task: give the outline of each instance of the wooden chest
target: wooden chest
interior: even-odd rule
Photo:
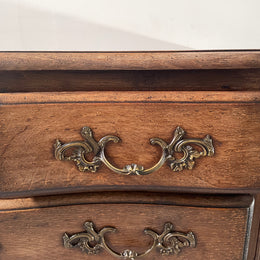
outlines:
[[[12,52],[0,53],[0,228],[0,259],[150,259],[212,259],[216,260],[259,259],[258,239],[259,235],[260,200],[258,195],[260,188],[260,51],[189,52],[78,53],[16,53]]]

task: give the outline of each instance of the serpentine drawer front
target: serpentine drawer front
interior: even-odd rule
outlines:
[[[131,190],[153,189],[164,190],[174,187],[188,191],[198,188],[208,190],[212,188],[221,190],[226,189],[236,190],[241,189],[254,190],[260,188],[260,177],[259,173],[260,161],[256,159],[256,154],[260,154],[260,147],[255,144],[260,142],[260,111],[259,107],[260,94],[253,93],[227,92],[224,97],[222,93],[212,92],[201,93],[193,92],[168,92],[163,93],[149,92],[103,92],[47,94],[5,94],[0,96],[2,104],[0,111],[1,131],[0,149],[3,155],[1,159],[2,167],[0,188],[2,197],[24,195],[53,194],[57,192],[71,192],[115,189],[120,190],[126,189]],[[145,176],[123,176],[113,173],[106,165],[101,165],[96,174],[90,171],[80,172],[74,163],[57,161],[54,156],[55,150],[54,146],[56,138],[62,143],[67,143],[85,140],[81,135],[81,129],[86,125],[92,129],[95,140],[100,140],[103,136],[111,135],[120,137],[122,142],[114,144],[110,142],[106,146],[106,153],[108,162],[120,169],[127,165],[131,168],[135,168],[134,164],[141,165],[146,169],[153,167],[159,160],[162,154],[162,148],[150,144],[149,140],[156,137],[162,139],[165,143],[170,144],[178,134],[176,130],[179,125],[184,133],[179,135],[180,140],[199,139],[205,152],[206,157],[196,158],[202,149],[196,145],[195,141],[185,144],[185,148],[188,154],[188,147],[192,147],[191,154],[184,164],[177,164],[171,158],[155,172]],[[180,159],[185,153],[181,146],[182,151],[171,154]],[[90,154],[89,161],[93,160],[95,154]],[[130,169],[126,173],[135,171]]]
[[[0,259],[9,260],[63,260],[78,259],[97,260],[101,259],[156,260],[176,259],[183,260],[260,260],[260,252],[260,147],[260,51],[190,51],[186,52],[150,52],[80,53],[60,52],[0,52]]]
[[[121,259],[142,259],[146,260],[169,259],[184,260],[189,259],[200,260],[206,256],[209,260],[214,259],[231,260],[245,259],[248,243],[247,233],[250,232],[250,219],[252,214],[250,207],[253,199],[249,196],[228,197],[200,196],[195,197],[164,194],[137,194],[129,192],[116,194],[110,193],[105,194],[69,195],[63,197],[37,198],[33,201],[29,199],[17,200],[13,202],[12,207],[4,199],[0,205],[0,229],[5,231],[0,233],[1,249],[0,254],[2,259],[29,259],[41,259],[42,255],[46,259],[112,259],[118,259],[122,255]]]

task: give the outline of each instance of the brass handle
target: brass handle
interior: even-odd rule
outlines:
[[[191,232],[186,233],[178,232],[174,231],[172,223],[165,223],[163,232],[160,234],[158,234],[154,231],[150,229],[145,229],[144,232],[147,235],[151,236],[153,239],[153,244],[149,249],[142,253],[138,253],[132,250],[127,249],[120,253],[116,252],[108,246],[105,240],[105,234],[109,232],[116,232],[116,228],[110,227],[105,227],[98,232],[95,231],[93,222],[85,222],[84,224],[85,232],[82,232],[69,236],[66,232],[63,236],[64,247],[69,248],[78,247],[84,252],[88,254],[98,254],[103,249],[113,256],[123,259],[128,259],[133,260],[145,256],[149,253],[156,247],[162,255],[171,255],[180,253],[180,252],[183,247],[196,247],[196,242],[194,234]]]
[[[116,143],[120,141],[118,137],[109,135],[102,138],[97,142],[93,137],[92,130],[88,127],[83,127],[81,133],[82,137],[86,140],[82,141],[78,141],[62,144],[58,139],[54,145],[55,151],[55,156],[57,160],[68,160],[75,161],[80,171],[87,171],[96,172],[102,162],[110,169],[115,172],[124,175],[147,175],[161,168],[163,164],[167,161],[170,167],[174,171],[181,171],[184,169],[192,169],[195,163],[194,159],[203,156],[212,156],[214,153],[214,149],[212,140],[208,134],[204,139],[183,139],[185,132],[180,126],[176,128],[172,141],[168,144],[163,140],[159,138],[154,138],[150,139],[150,143],[159,145],[162,149],[162,155],[157,164],[148,169],[144,169],[144,167],[136,164],[126,165],[124,168],[120,169],[112,165],[107,159],[105,155],[105,147],[108,142],[112,141]],[[85,154],[93,152],[94,157],[91,162],[86,160]],[[173,156],[175,152],[179,153],[183,153],[183,157],[181,159],[177,159]],[[191,146],[192,144],[200,147],[201,151],[196,150]],[[67,150],[71,151],[70,155],[66,155]]]

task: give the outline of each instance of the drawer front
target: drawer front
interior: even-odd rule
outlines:
[[[0,189],[0,196],[5,197],[25,195],[54,194],[58,192],[70,192],[104,190],[144,190],[195,190],[237,192],[259,191],[260,185],[260,177],[259,173],[260,161],[257,156],[260,151],[260,115],[259,94],[252,99],[236,100],[241,94],[232,93],[229,100],[223,100],[223,94],[211,99],[205,94],[194,93],[185,95],[168,92],[164,94],[148,93],[134,94],[117,91],[114,99],[110,96],[104,98],[102,93],[92,98],[91,93],[78,95],[61,95],[60,100],[55,97],[51,99],[47,94],[30,100],[30,95],[23,94],[23,98],[29,97],[26,104],[22,104],[21,95],[18,104],[14,93],[12,104],[6,103],[0,107],[1,136],[0,143],[1,162],[0,174],[1,178]],[[113,172],[102,164],[96,173],[88,172],[80,172],[74,162],[68,161],[60,161],[55,159],[53,146],[57,138],[63,143],[84,140],[79,131],[85,126],[89,126],[93,130],[95,141],[107,135],[119,136],[123,142],[107,144],[105,150],[108,160],[119,168],[133,164],[142,165],[146,168],[152,167],[160,158],[162,151],[159,146],[149,144],[149,139],[155,137],[161,138],[170,144],[177,126],[181,126],[186,132],[185,138],[203,138],[208,134],[212,137],[215,150],[215,156],[195,159],[195,167],[191,170],[185,169],[179,172],[172,171],[166,162],[159,170],[145,176],[123,176]]]
[[[25,209],[0,210],[0,231],[0,240],[1,248],[0,253],[1,259],[43,259],[68,259],[118,259],[111,254],[111,249],[117,254],[131,250],[139,255],[148,250],[155,240],[150,236],[144,234],[144,229],[152,229],[157,235],[162,235],[166,223],[173,223],[172,230],[165,231],[164,236],[178,234],[175,238],[179,239],[179,244],[173,248],[163,240],[167,249],[163,252],[171,252],[170,256],[161,255],[158,245],[140,259],[154,260],[161,259],[177,259],[176,253],[178,252],[178,259],[203,259],[206,255],[208,260],[231,260],[246,259],[246,233],[250,231],[248,223],[249,217],[249,206],[234,206],[229,208],[212,206],[162,205],[163,201],[161,198],[161,204],[139,204],[142,198],[136,198],[137,203],[110,203],[71,205],[67,205],[69,200],[62,206],[54,206],[34,207]],[[93,222],[93,229],[96,235],[102,237],[109,249],[101,247],[99,252],[95,255],[80,251],[78,238],[91,233],[88,228],[83,227],[84,222]],[[115,227],[118,232],[102,232],[101,230],[107,227]],[[95,243],[89,243],[90,247],[101,244],[99,237]],[[86,245],[82,241],[81,246],[86,252]],[[68,245],[75,245],[74,249]],[[23,207],[27,206],[25,201]],[[186,239],[189,233],[190,238]],[[38,204],[36,199],[35,206]]]

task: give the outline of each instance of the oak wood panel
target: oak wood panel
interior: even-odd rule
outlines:
[[[163,224],[170,221],[174,224],[174,228],[178,231],[184,232],[193,231],[196,236],[197,242],[197,248],[186,248],[179,254],[178,259],[203,259],[206,255],[208,260],[234,260],[243,259],[243,250],[245,243],[245,238],[248,217],[247,208],[217,208],[156,205],[114,204],[84,204],[86,205],[63,206],[42,208],[38,209],[16,210],[4,211],[0,212],[0,229],[5,231],[0,233],[0,241],[1,245],[0,254],[1,258],[9,260],[16,259],[42,259],[43,255],[45,259],[80,259],[84,257],[86,259],[115,259],[104,252],[97,256],[86,256],[78,249],[64,249],[62,242],[62,236],[64,232],[71,234],[83,231],[83,223],[86,221],[92,221],[96,224],[96,229],[99,230],[105,226],[113,226],[119,229],[117,233],[107,235],[106,239],[115,250],[120,252],[127,248],[141,252],[147,249],[152,241],[142,233],[145,228],[151,228],[158,232],[162,231]],[[157,252],[153,252],[147,257],[142,259],[156,260],[154,259],[167,259],[170,257],[161,257]]]
[[[93,91],[89,92],[52,92],[20,93],[7,93],[9,94],[0,93],[0,105],[34,104],[41,104],[50,103],[54,104],[65,103],[182,103],[213,103],[211,102],[220,103],[260,103],[260,91],[241,91],[235,92],[231,91],[224,94],[220,91],[178,91],[174,92],[162,91],[158,92],[154,91],[149,92],[143,91],[132,91],[130,92],[126,91],[122,92],[116,91],[111,92],[109,91]]]
[[[140,71],[136,70],[128,71],[54,71],[0,71],[0,92],[6,93],[9,92],[18,92],[75,91],[104,91],[127,90],[136,91],[145,90],[149,91],[154,90],[158,91],[169,90],[188,91],[201,90],[206,91],[213,90],[217,91],[246,90],[260,90],[260,69],[241,69],[235,70],[231,70],[166,70]]]
[[[260,51],[258,50],[250,51],[175,51],[153,52],[0,52],[0,70],[138,70],[153,70],[184,69],[232,69],[255,68],[260,68]]]
[[[230,195],[226,194],[220,195],[210,195],[188,194],[153,192],[137,192],[127,191],[129,192],[121,191],[115,191],[111,192],[93,192],[64,195],[42,196],[25,198],[11,199],[0,199],[0,207],[1,211],[6,211],[14,209],[23,209],[47,207],[51,207],[65,205],[92,204],[120,204],[124,203],[133,204],[154,204],[165,205],[186,206],[228,208],[248,208],[254,201],[253,197],[249,195]],[[256,210],[254,215],[257,216],[254,221],[258,224],[259,212]]]
[[[40,195],[73,192],[104,190],[151,190],[216,192],[258,192],[260,187],[259,167],[260,163],[256,156],[259,152],[260,130],[260,103],[173,103],[169,102],[165,103],[98,103],[88,103],[5,105],[0,108],[1,131],[0,150],[1,197]],[[194,170],[185,170],[181,172],[172,172],[166,164],[158,171],[147,176],[121,176],[110,171],[104,166],[96,173],[85,173],[79,172],[73,162],[62,162],[54,159],[53,146],[56,137],[63,142],[81,140],[80,129],[87,124],[93,129],[96,140],[108,134],[119,136],[123,142],[118,144],[109,144],[106,151],[110,161],[122,168],[125,164],[134,163],[141,164],[148,168],[157,162],[161,153],[160,149],[149,144],[149,139],[153,137],[160,137],[170,143],[175,128],[179,125],[187,132],[186,137],[202,138],[209,133],[213,138],[216,153],[214,157],[208,157],[197,159]]]
[[[150,240],[141,233],[143,229],[149,227],[161,231],[164,222],[171,220],[179,232],[193,230],[199,240],[198,248],[184,250],[179,259],[242,259],[249,247],[248,260],[259,260],[260,252],[257,242],[260,212],[258,195],[256,200],[251,230],[250,229],[253,207],[251,196],[237,195],[220,195],[174,194],[169,191],[212,193],[256,193],[260,191],[259,163],[260,119],[259,95],[260,77],[260,51],[224,51],[188,52],[104,53],[39,53],[0,52],[0,92],[37,92],[25,93],[0,94],[0,197],[10,197],[55,194],[63,195],[0,200],[0,259],[54,259],[110,259],[106,253],[93,257],[86,257],[78,250],[62,249],[61,235],[66,231],[70,233],[82,231],[82,224],[87,220],[93,220],[99,229],[108,225],[119,227],[119,233],[107,236],[113,246],[120,251],[128,247],[140,251],[147,249]],[[123,140],[122,144],[110,144],[107,153],[111,161],[119,166],[134,162],[149,167],[157,161],[161,150],[148,144],[149,138],[159,136],[170,142],[175,126],[180,125],[187,131],[187,137],[203,137],[208,133],[212,135],[216,152],[215,157],[198,159],[194,170],[173,173],[167,166],[149,176],[119,176],[103,167],[97,174],[80,173],[72,163],[54,161],[52,144],[57,137],[65,142],[80,140],[80,128],[88,124],[94,131],[96,139],[108,134],[119,135]],[[65,193],[100,190],[99,194],[93,192],[64,195]],[[161,259],[157,253],[145,259]],[[131,90],[132,92],[115,92],[115,90]],[[186,90],[172,93],[170,90]],[[168,191],[152,193],[147,191]],[[36,93],[48,91],[53,93]],[[137,189],[143,192],[132,192]],[[88,90],[92,92],[77,92]]]

